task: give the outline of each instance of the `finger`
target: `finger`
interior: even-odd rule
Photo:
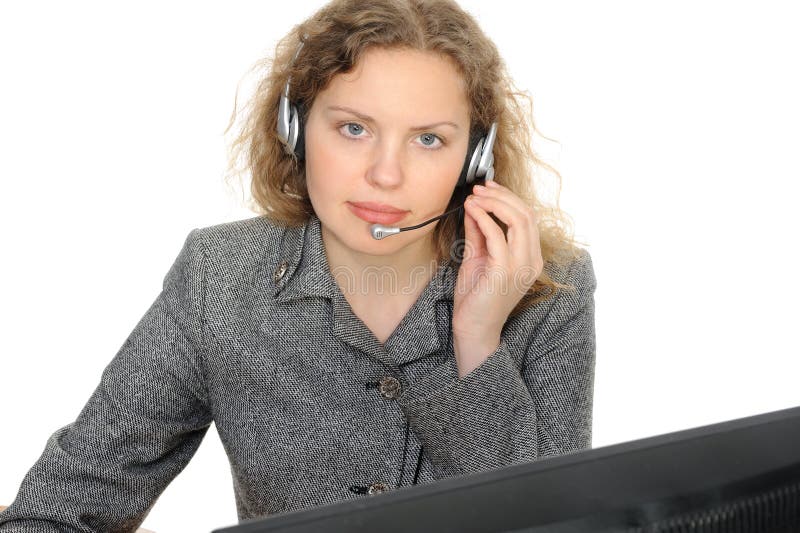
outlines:
[[[489,254],[486,246],[486,242],[483,234],[480,230],[476,221],[470,213],[469,210],[465,210],[464,216],[465,238],[465,252],[462,260],[467,260],[475,257],[479,257]]]
[[[526,215],[499,198],[495,197],[480,196],[475,198],[477,205],[486,211],[494,213],[500,220],[508,226],[508,248],[512,256],[515,260],[517,264],[529,264],[531,255],[531,237],[532,230],[531,223]]]
[[[502,230],[497,224],[481,206],[476,202],[477,198],[472,198],[465,203],[466,208],[476,221],[481,231],[485,237],[486,246],[490,256],[503,265],[507,265],[509,256],[507,243]]]
[[[493,181],[486,182],[488,186],[484,187],[475,186],[474,193],[480,197],[494,197],[499,198],[515,207],[535,222],[536,220],[536,213],[530,205],[511,190]]]
[[[507,203],[516,209],[526,217],[533,224],[537,224],[537,218],[536,213],[532,206],[530,205],[515,193],[509,189],[497,184],[493,181],[489,181],[488,184],[494,184],[494,187],[483,187],[476,185],[474,188],[475,196],[482,198],[497,198]]]
[[[531,255],[527,263],[520,262],[519,264],[528,264],[535,267],[541,271],[543,264],[541,252],[541,243],[538,225],[538,218],[537,213],[530,203],[525,201],[521,198],[513,191],[494,180],[490,180],[483,183],[484,188],[476,187],[475,192],[482,197],[495,197],[500,198],[518,207],[527,217],[531,223],[529,239]]]

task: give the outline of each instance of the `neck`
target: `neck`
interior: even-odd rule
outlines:
[[[439,266],[429,238],[421,239],[389,255],[375,255],[363,253],[349,248],[322,225],[321,231],[327,259],[333,276],[345,296],[364,299],[377,296],[383,299],[415,299],[429,282]]]

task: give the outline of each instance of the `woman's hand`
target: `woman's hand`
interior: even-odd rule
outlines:
[[[485,188],[476,185],[465,203],[465,248],[463,261],[460,267],[454,295],[453,330],[455,351],[460,377],[465,376],[489,357],[499,346],[502,328],[512,310],[532,286],[543,270],[543,262],[535,211],[509,189],[492,181],[488,181]],[[508,242],[504,236],[502,228],[489,216],[490,211],[507,226]]]

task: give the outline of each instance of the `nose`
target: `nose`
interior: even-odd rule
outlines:
[[[387,141],[376,145],[375,149],[372,153],[372,159],[367,171],[366,179],[372,185],[377,188],[392,189],[398,188],[402,185],[405,178],[406,155],[400,142]]]

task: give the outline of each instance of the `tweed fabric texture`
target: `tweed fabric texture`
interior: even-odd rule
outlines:
[[[469,374],[459,378],[450,334],[456,269],[445,261],[389,338],[382,344],[353,312],[329,269],[317,216],[303,226],[286,228],[260,216],[191,230],[163,282],[162,290],[102,373],[98,385],[75,420],[51,434],[40,457],[26,474],[10,507],[0,514],[0,532],[133,531],[140,525],[164,489],[185,468],[213,422],[230,462],[238,518],[243,520],[351,499],[381,496],[368,489],[378,485],[391,490],[590,448],[595,360],[594,295],[596,280],[588,251],[567,268],[544,265],[554,279],[574,286],[506,321],[498,350]],[[399,383],[397,394],[382,394],[376,383],[391,377]]]

